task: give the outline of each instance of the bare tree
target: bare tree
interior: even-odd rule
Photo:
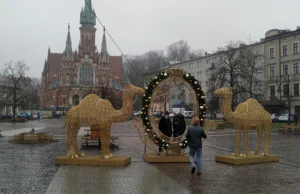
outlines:
[[[8,87],[7,96],[7,98],[11,100],[13,107],[13,115],[15,118],[16,112],[16,108],[21,105],[21,103],[26,101],[26,100],[30,95],[31,80],[30,78],[26,76],[26,72],[30,69],[29,68],[24,62],[20,61],[18,61],[13,66],[13,62],[10,62],[6,64],[1,76],[3,80],[4,81],[12,87]]]
[[[214,95],[214,92],[216,89],[221,87],[222,83],[224,83],[223,77],[218,77],[218,70],[214,62],[211,66],[208,70],[209,77],[208,82],[208,87],[207,94],[208,100],[207,105],[208,103],[209,110],[211,117],[211,119],[215,118],[215,113],[219,112],[220,108],[220,105],[219,98]]]
[[[236,107],[238,103],[238,99],[239,95],[244,93],[246,91],[245,88],[243,80],[245,69],[246,71],[244,60],[244,52],[243,47],[245,46],[239,42],[229,42],[225,47],[221,48],[218,49],[218,51],[220,58],[218,66],[216,73],[218,79],[221,83],[220,86],[227,86],[233,88],[232,108]]]
[[[203,49],[193,49],[190,54],[190,58],[195,58],[199,57],[204,56],[205,52],[205,50]]]
[[[88,87],[84,86],[80,88],[80,89],[83,95],[83,97],[87,96],[89,94],[95,94],[102,98],[110,101],[114,108],[119,109],[121,106],[122,99],[121,95],[117,95],[115,89],[111,87],[97,86],[90,86]]]
[[[256,49],[247,49],[249,50],[245,51],[244,57],[245,65],[244,78],[246,85],[245,90],[250,98],[257,98],[257,100],[259,100],[258,95],[262,93],[262,79],[259,75],[259,71],[263,69],[263,64],[259,61],[262,57],[262,53]]]
[[[183,61],[188,60],[191,52],[191,48],[187,41],[183,40],[180,40],[176,42],[171,44],[167,47],[167,56],[169,60],[178,61],[182,62]]]

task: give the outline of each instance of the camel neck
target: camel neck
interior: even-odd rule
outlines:
[[[222,98],[222,113],[223,115],[226,119],[227,120],[230,122],[234,121],[233,120],[232,107],[231,109],[232,105],[232,95],[224,95],[226,96]]]
[[[113,113],[113,119],[115,123],[126,121],[133,113],[133,100],[130,94],[130,92],[133,92],[126,89],[124,89],[123,97],[123,101],[122,108],[119,110],[115,110]]]

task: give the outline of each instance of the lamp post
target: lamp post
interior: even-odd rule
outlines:
[[[291,123],[290,121],[291,107],[291,101],[290,86],[290,82],[293,81],[293,77],[292,79],[289,74],[285,75],[281,75],[277,78],[276,82],[278,86],[277,92],[280,94],[280,98],[281,100],[281,96],[282,88],[281,90],[282,83],[287,83],[287,91],[286,95],[288,103],[288,125],[292,124]],[[285,95],[284,93],[283,96]]]

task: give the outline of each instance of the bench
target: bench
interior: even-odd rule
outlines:
[[[284,136],[285,132],[292,134],[294,130],[294,135],[300,135],[300,126],[290,125],[284,125],[286,126],[282,126],[279,130],[279,134],[280,134],[282,133]]]
[[[96,137],[86,136],[81,138],[86,141],[84,142],[86,143],[82,143],[82,145],[81,149],[96,148],[101,148],[101,141],[100,137]],[[117,143],[116,142],[118,139],[119,141],[119,136],[110,136],[110,148],[113,149],[119,149],[119,147]],[[95,144],[90,142],[91,141],[98,141],[96,145]]]

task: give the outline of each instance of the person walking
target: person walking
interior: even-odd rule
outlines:
[[[178,137],[182,135],[184,133],[186,129],[186,125],[184,116],[181,114],[179,113],[175,115],[173,121],[173,135],[174,137]]]
[[[186,137],[188,142],[189,150],[190,150],[189,153],[191,169],[191,173],[194,174],[196,169],[195,163],[194,161],[195,153],[197,156],[197,175],[200,175],[201,173],[201,167],[202,147],[202,138],[206,139],[207,137],[206,133],[205,133],[203,128],[199,126],[200,122],[199,118],[197,117],[196,117],[193,119],[192,126],[188,127],[188,132],[187,130]]]
[[[293,119],[294,117],[295,125],[296,127],[297,125],[298,119],[298,115],[296,114],[294,114]]]

